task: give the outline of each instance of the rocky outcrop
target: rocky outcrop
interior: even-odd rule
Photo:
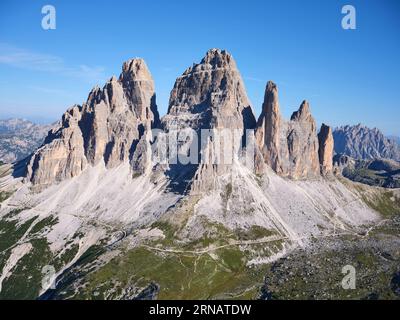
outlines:
[[[355,126],[343,126],[335,129],[333,134],[335,145],[335,152],[339,154],[344,154],[356,159],[362,159],[366,160],[373,159],[390,159],[400,161],[400,146],[393,140],[386,138],[381,131],[376,128],[372,129],[359,124]]]
[[[334,142],[331,127],[324,124],[322,124],[320,131],[318,135],[319,145],[319,157],[321,172],[324,175],[328,175],[333,173],[333,156]]]
[[[256,140],[264,161],[278,174],[296,179],[300,179],[318,175],[319,173],[318,142],[315,121],[311,114],[309,105],[307,101],[303,101],[298,111],[294,112],[289,121],[285,121],[281,116],[279,107],[277,86],[273,82],[269,81],[266,87],[264,101],[262,111],[257,123]],[[261,168],[258,164],[256,167]]]
[[[142,173],[149,166],[148,157],[142,156],[146,148],[150,148],[148,131],[152,128],[159,125],[159,118],[155,101],[154,83],[146,65],[142,59],[133,59],[124,63],[119,79],[112,77],[102,89],[96,87],[91,91],[87,100],[82,106],[76,105],[69,109],[63,116],[61,125],[50,132],[46,139],[45,144],[34,153],[27,168],[27,177],[33,184],[45,185],[78,175],[88,164],[95,165],[102,161],[109,169],[124,162],[131,161],[134,168]],[[137,145],[141,146],[137,152]],[[134,154],[139,151],[141,155]]]

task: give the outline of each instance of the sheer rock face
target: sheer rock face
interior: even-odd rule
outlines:
[[[294,112],[289,121],[285,121],[281,116],[279,107],[277,86],[273,82],[269,81],[266,86],[265,95],[262,111],[257,123],[257,128],[256,135],[257,143],[262,155],[262,160],[276,172],[281,175],[290,177],[294,179],[301,179],[318,175],[319,173],[318,142],[315,121],[310,112],[310,108],[307,101],[303,101],[298,111]],[[258,161],[256,167],[256,171],[261,171],[262,167]]]
[[[162,118],[163,127],[167,133],[172,130],[194,129],[200,135],[200,129],[232,129],[232,136],[235,128],[240,134],[240,138],[234,140],[235,149],[241,145],[241,137],[246,129],[254,129],[256,124],[255,118],[242,79],[232,56],[227,51],[216,49],[210,49],[200,63],[188,68],[176,81],[169,100],[168,114]],[[223,173],[229,165],[225,163],[215,166],[207,163],[194,168],[193,176],[195,181],[191,189],[201,190],[213,184],[215,175]],[[215,144],[202,141],[204,143],[202,152],[209,152],[210,157],[222,156],[214,153]],[[225,141],[221,141],[222,146]],[[187,166],[182,168],[183,171]]]
[[[148,165],[148,158],[135,156],[136,146],[140,144],[142,153],[144,147],[149,147],[148,135],[143,134],[153,127],[159,125],[159,117],[155,102],[154,83],[145,63],[142,59],[133,59],[124,63],[121,75],[118,80],[113,76],[102,89],[95,87],[90,93],[86,103],[81,106],[75,105],[64,114],[61,126],[50,132],[43,146],[33,154],[27,169],[27,178],[34,184],[45,185],[78,175],[88,164],[95,165],[103,160],[108,169],[127,161],[134,161],[133,166],[143,171]]]
[[[322,124],[320,131],[318,135],[319,145],[319,157],[321,173],[323,175],[328,175],[333,173],[333,157],[334,141],[331,127],[324,124]]]
[[[176,81],[170,97],[169,104],[168,113],[163,119],[164,128],[168,129],[174,126],[186,128],[189,127],[195,130],[199,129],[218,128],[242,129],[255,127],[255,117],[246,93],[244,85],[233,58],[227,51],[216,49],[210,49],[200,63],[188,68]]]
[[[310,176],[318,175],[320,170],[318,154],[318,148],[319,148],[315,121],[311,114],[309,105],[307,101],[303,101],[299,110],[292,115],[291,120],[288,125],[289,128],[287,137],[289,153],[289,176],[295,178],[306,178]]]
[[[264,158],[267,164],[277,173],[283,173],[282,161],[281,160],[280,143],[282,120],[280,113],[277,86],[271,81],[269,81],[266,86],[263,106],[262,107],[262,112],[257,123],[257,142],[261,149]]]

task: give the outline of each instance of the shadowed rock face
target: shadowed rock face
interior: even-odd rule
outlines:
[[[279,107],[277,86],[273,82],[269,81],[266,86],[264,101],[262,111],[257,123],[257,130],[256,134],[257,144],[261,152],[263,160],[278,174],[296,179],[300,179],[318,175],[319,173],[318,142],[315,121],[310,112],[310,108],[307,101],[303,101],[298,111],[293,113],[290,121],[285,121],[281,116]],[[257,164],[256,168],[262,171],[262,166]]]
[[[331,127],[324,124],[322,124],[320,131],[318,135],[319,145],[319,158],[321,169],[321,174],[326,175],[331,174],[333,170],[333,154],[334,142]]]
[[[159,125],[159,117],[155,102],[154,83],[145,63],[142,59],[132,59],[123,64],[122,72],[118,80],[113,76],[102,89],[95,87],[90,93],[86,103],[81,106],[76,105],[71,108],[63,115],[61,125],[50,132],[45,141],[44,146],[38,149],[33,155],[27,169],[27,178],[34,184],[45,185],[78,175],[88,164],[95,165],[102,161],[110,168],[116,166],[125,161],[131,161],[133,168],[143,172],[147,166],[147,157],[141,157],[135,156],[137,145],[141,146],[141,154],[149,145],[147,131],[153,127]]]

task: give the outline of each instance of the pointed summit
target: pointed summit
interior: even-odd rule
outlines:
[[[294,112],[291,117],[291,120],[296,121],[300,121],[312,118],[309,104],[307,100],[303,100],[298,111]]]
[[[149,70],[145,62],[142,58],[133,58],[123,63],[122,70],[122,72],[120,76],[120,81],[124,82],[125,81],[149,81],[153,82],[153,80]]]
[[[280,142],[281,120],[278,95],[278,89],[276,84],[269,80],[266,85],[263,105],[262,106],[262,112],[258,120],[257,127],[257,140],[267,164],[275,171],[281,174],[282,170],[280,163]]]
[[[229,67],[230,68],[236,69],[236,64],[231,54],[224,50],[214,48],[209,50],[208,50],[204,58],[202,59],[200,64],[209,65],[210,65],[214,68],[225,68]]]
[[[239,150],[239,145],[246,129],[254,129],[256,125],[254,114],[247,95],[243,81],[232,56],[226,51],[218,49],[210,49],[200,62],[187,69],[176,81],[170,96],[168,112],[162,119],[163,128],[167,131],[188,129],[198,132],[202,129],[230,129],[235,130],[239,137],[235,143],[235,150]],[[201,164],[195,168],[196,173],[191,191],[195,192],[211,186],[214,181],[214,177],[225,169],[224,165],[213,166]],[[176,171],[180,174],[189,166],[178,166]],[[210,142],[208,146],[211,155],[214,149],[214,144]],[[216,158],[222,155],[217,153]],[[215,152],[223,152],[222,149]]]
[[[268,80],[265,90],[263,108],[262,107],[263,112],[273,112],[278,113],[279,111],[279,107],[278,90],[277,85],[273,82]]]
[[[175,116],[179,117],[183,114],[187,114],[194,120],[189,126],[194,129],[207,128],[229,128],[233,129],[237,128],[244,129],[255,127],[255,117],[245,90],[244,84],[236,66],[234,59],[227,51],[218,49],[210,49],[200,63],[194,65],[186,70],[176,81],[170,97],[168,114],[164,122],[168,129],[171,116]]]

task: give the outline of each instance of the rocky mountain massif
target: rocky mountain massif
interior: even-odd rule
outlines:
[[[336,154],[334,160],[335,172],[340,174],[354,181],[363,183],[374,186],[379,186],[387,188],[400,188],[400,174],[399,170],[400,164],[400,146],[395,139],[386,137],[377,128],[371,129],[359,124],[356,126],[345,126],[335,129],[333,133],[335,144],[335,150]]]
[[[143,59],[134,59],[124,63],[122,72],[118,80],[113,76],[102,89],[95,87],[90,93],[86,103],[82,106],[76,104],[64,113],[60,126],[53,129],[47,137],[43,146],[37,150],[32,157],[28,166],[27,179],[34,184],[46,185],[79,175],[88,165],[95,165],[102,161],[108,169],[128,161],[132,163],[132,168],[142,173],[146,168],[146,149],[149,145],[148,138],[148,131],[160,122],[155,103],[154,83]]]
[[[9,119],[7,120],[0,120],[0,161],[7,163],[11,163],[22,159],[28,156],[38,148],[43,143],[46,136],[52,125],[39,125],[23,119]]]
[[[43,146],[36,150],[28,162],[0,167],[1,204],[0,215],[0,298],[82,299],[139,299],[148,298],[171,299],[250,298],[287,297],[286,291],[278,292],[264,283],[265,275],[280,269],[274,265],[300,252],[317,249],[321,262],[333,251],[324,243],[343,239],[351,239],[350,243],[369,243],[371,233],[378,232],[381,245],[377,254],[399,245],[396,221],[400,206],[399,194],[357,184],[332,174],[333,137],[329,126],[323,125],[318,135],[309,105],[305,100],[287,122],[280,116],[277,85],[272,82],[267,82],[262,112],[257,121],[233,57],[226,51],[212,48],[200,62],[187,69],[176,81],[171,93],[167,115],[159,119],[156,104],[153,80],[143,60],[135,58],[124,63],[121,75],[110,79],[103,88],[93,88],[85,104],[72,106],[63,116],[61,123],[49,133]],[[233,145],[231,162],[209,163],[160,162],[151,155],[154,149],[175,134],[182,135],[174,144],[168,146],[173,155],[188,155],[193,151],[196,158],[220,158],[217,132],[224,129],[236,131],[235,139],[222,138],[222,146]],[[393,263],[385,265],[385,274],[379,287],[386,296],[396,297],[397,291],[390,286],[398,257],[392,253]],[[341,274],[340,264],[336,260],[334,265],[315,266],[330,271],[322,275]],[[210,136],[200,143],[192,133],[211,128]],[[342,289],[336,285],[326,288],[330,297],[342,296]],[[351,298],[365,298],[365,289],[351,292]],[[354,264],[368,269],[362,255]],[[299,282],[294,278],[288,285],[296,286]]]
[[[384,159],[389,159],[397,161],[400,161],[400,147],[397,142],[384,136],[383,133],[376,128],[372,129],[360,124],[354,126],[347,125],[342,127],[336,128],[333,133],[335,145],[335,151],[337,154],[341,154],[349,156],[355,159],[365,160]]]

